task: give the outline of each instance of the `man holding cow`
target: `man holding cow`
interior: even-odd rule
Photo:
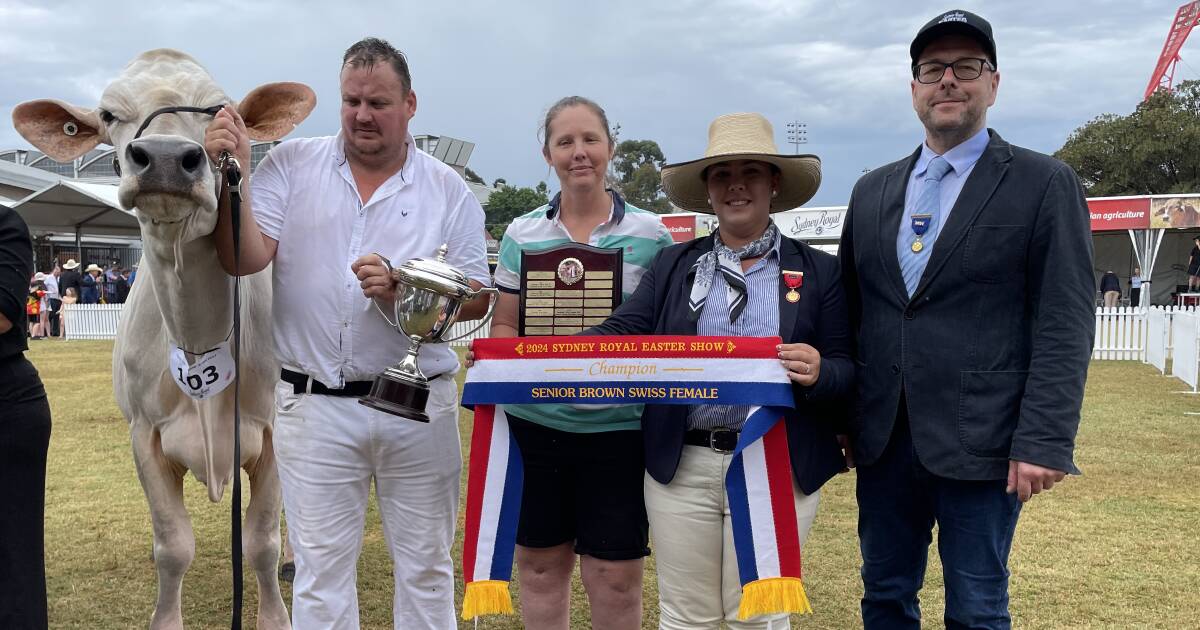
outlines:
[[[384,41],[368,37],[346,50],[341,71],[341,130],[338,136],[292,140],[275,147],[258,169],[242,202],[240,265],[235,268],[228,192],[223,190],[217,231],[222,266],[235,275],[255,273],[273,262],[275,345],[283,370],[276,391],[275,451],[278,458],[290,542],[296,555],[293,610],[294,628],[358,628],[359,618],[355,576],[370,488],[373,479],[395,572],[394,619],[397,628],[454,628],[452,547],[461,469],[457,388],[452,376],[459,366],[456,355],[444,344],[424,344],[419,366],[430,377],[429,425],[409,421],[357,404],[375,376],[404,354],[407,341],[388,326],[365,296],[389,305],[395,298],[393,282],[379,254],[396,261],[433,256],[442,243],[448,246],[447,262],[465,272],[475,289],[490,281],[485,256],[482,209],[461,178],[448,167],[416,149],[408,127],[418,104],[404,55]],[[226,150],[246,166],[250,163],[249,135],[237,111],[228,107],[218,113],[206,133],[205,148],[213,160]],[[487,309],[485,300],[465,305],[461,319],[479,319]],[[320,290],[296,291],[317,282]]]

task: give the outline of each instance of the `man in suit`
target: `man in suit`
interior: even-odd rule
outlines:
[[[920,628],[918,592],[922,586],[933,524],[938,523],[938,548],[944,566],[947,628],[1008,628],[1007,559],[1021,504],[1077,471],[1072,457],[1093,334],[1092,249],[1085,198],[1074,172],[1060,161],[1008,143],[985,125],[986,111],[995,101],[1000,80],[991,25],[975,14],[956,10],[939,15],[921,29],[911,45],[913,106],[926,131],[925,142],[911,156],[865,174],[852,193],[840,254],[852,326],[857,337],[857,400],[852,419],[864,588],[862,608],[865,628]]]

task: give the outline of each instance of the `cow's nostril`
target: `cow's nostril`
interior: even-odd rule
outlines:
[[[149,166],[151,159],[149,153],[136,144],[130,144],[128,151],[128,156],[132,162],[139,170],[144,169]]]
[[[199,148],[194,147],[185,151],[181,160],[181,165],[184,172],[191,174],[196,172],[204,162],[204,152]]]

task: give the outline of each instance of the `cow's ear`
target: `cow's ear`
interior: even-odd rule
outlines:
[[[301,83],[282,82],[265,84],[253,90],[239,103],[237,108],[246,125],[250,138],[256,141],[274,141],[288,134],[311,113],[316,103],[316,96],[312,89]]]
[[[85,109],[56,100],[44,99],[21,103],[14,108],[12,116],[14,126],[18,133],[38,149],[58,162],[68,162],[94,148],[99,144],[109,142],[106,132],[97,111]]]

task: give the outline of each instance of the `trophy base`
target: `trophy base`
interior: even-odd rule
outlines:
[[[368,395],[359,399],[359,403],[379,411],[416,421],[428,423],[430,419],[424,412],[429,395],[429,388],[427,384],[418,384],[410,382],[401,382],[380,376],[376,378]]]

